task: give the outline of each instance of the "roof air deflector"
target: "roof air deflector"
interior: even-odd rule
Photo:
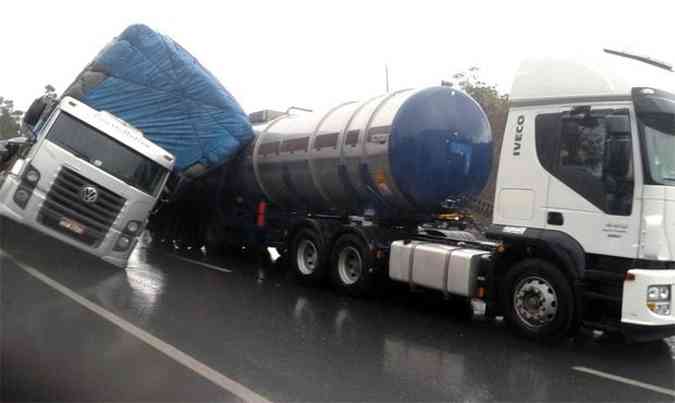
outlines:
[[[604,52],[618,56],[624,57],[643,62],[668,71],[673,71],[673,65],[668,63],[651,58],[646,56],[634,54],[626,52],[609,49],[605,48]]]

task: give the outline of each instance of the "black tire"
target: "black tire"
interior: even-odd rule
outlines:
[[[224,256],[237,257],[242,257],[246,255],[245,247],[247,246],[246,241],[243,239],[245,235],[238,229],[232,228],[223,228],[222,233],[219,237],[221,248],[221,252]]]
[[[221,257],[225,255],[225,247],[223,243],[214,242],[207,240],[205,244],[206,253],[208,256],[217,257]]]
[[[296,233],[292,240],[288,258],[289,266],[294,277],[303,284],[316,286],[324,282],[327,273],[328,249],[322,236],[315,230],[308,228],[303,228]]]
[[[331,275],[333,284],[341,291],[352,296],[369,296],[375,293],[377,282],[377,270],[375,269],[374,260],[365,241],[359,236],[352,234],[344,234],[335,242],[331,256]]]
[[[222,226],[217,220],[213,220],[215,221],[206,226],[205,232],[204,236],[203,236],[207,255],[214,256],[223,256],[225,253],[225,245],[223,233]]]
[[[505,320],[519,334],[527,338],[545,342],[559,341],[570,334],[575,322],[575,299],[570,283],[564,274],[553,264],[542,259],[529,258],[514,265],[505,276],[501,292],[502,304],[505,309]],[[534,298],[530,309],[523,303],[526,299],[529,292]],[[515,302],[518,293],[522,308],[517,309]],[[533,311],[535,316],[527,318]],[[540,307],[535,312],[534,307]]]

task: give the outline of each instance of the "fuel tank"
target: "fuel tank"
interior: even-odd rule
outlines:
[[[278,205],[293,209],[360,213],[367,209],[391,214],[435,212],[448,197],[476,194],[481,191],[488,177],[492,162],[492,138],[488,119],[478,103],[465,93],[450,87],[433,87],[419,90],[406,89],[374,97],[365,101],[344,103],[324,112],[285,114],[254,128],[256,136],[235,169],[231,184],[252,196],[259,195]]]

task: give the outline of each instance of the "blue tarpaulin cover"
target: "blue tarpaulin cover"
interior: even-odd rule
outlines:
[[[108,111],[142,131],[147,138],[173,154],[176,158],[176,168],[180,173],[199,163],[206,169],[217,167],[230,159],[254,137],[253,131],[246,115],[238,103],[219,81],[190,54],[172,39],[155,31],[144,25],[131,25],[101,51],[64,94],[78,98],[95,109]]]

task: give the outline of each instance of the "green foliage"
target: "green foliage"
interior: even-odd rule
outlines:
[[[17,110],[14,109],[14,102],[10,99],[5,98],[0,96],[0,139],[6,139],[18,136],[19,135],[20,123],[23,116],[23,111]]]
[[[467,71],[454,74],[452,82],[444,82],[444,84],[458,87],[467,93],[479,103],[485,112],[491,125],[493,136],[500,141],[504,131],[509,107],[509,98],[508,94],[503,94],[499,92],[495,85],[488,84],[480,79],[479,74],[480,72],[478,67],[471,67]]]
[[[476,220],[483,223],[488,223],[492,214],[496,179],[496,175],[509,108],[509,96],[499,92],[495,85],[491,85],[481,80],[479,74],[479,67],[472,67],[467,70],[453,75],[453,81],[448,82],[444,81],[442,84],[462,89],[479,103],[486,114],[491,126],[494,143],[494,152],[492,170],[488,182],[478,198],[470,200],[471,208],[475,214]]]

